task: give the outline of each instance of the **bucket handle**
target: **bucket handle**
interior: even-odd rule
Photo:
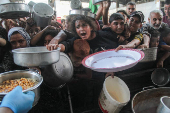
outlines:
[[[147,87],[143,87],[143,90],[152,89],[156,87],[153,86],[149,86]]]

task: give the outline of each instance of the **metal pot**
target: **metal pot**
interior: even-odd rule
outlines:
[[[151,75],[151,79],[154,84],[158,86],[164,86],[169,83],[170,79],[170,74],[168,70],[164,68],[158,68],[154,70]]]
[[[51,6],[47,4],[43,3],[38,3],[34,5],[33,8],[33,15],[32,13],[33,18],[37,25],[37,26],[41,27],[45,27],[49,25],[51,22],[52,16],[54,13],[54,12]]]
[[[88,16],[94,19],[95,19],[96,15],[97,14],[90,13],[92,12],[87,11],[80,9],[82,10],[71,10],[69,11],[69,15],[83,15]]]
[[[160,102],[160,98],[163,96],[170,96],[170,88],[166,87],[160,87],[162,88],[147,89],[149,90],[142,91],[138,93],[133,97],[132,102],[132,107],[133,113],[156,113],[156,111],[158,107]]]
[[[29,15],[29,10],[30,10],[28,5],[27,5],[23,3],[7,3],[5,4],[0,4],[0,18],[10,19],[14,19],[21,18],[25,17]]]
[[[156,61],[157,57],[157,48],[159,47],[152,47],[152,48],[138,49],[144,52],[145,56],[140,62],[147,62],[152,61]]]
[[[47,47],[28,47],[26,48],[21,48],[12,50],[13,54],[13,56],[15,64],[26,67],[31,67],[40,66],[49,65],[58,61],[59,60],[60,52],[60,48],[59,48],[56,50],[50,51],[45,48]]]
[[[44,83],[49,86],[53,88],[58,88],[62,85],[69,81],[70,81],[71,77],[72,79],[73,73],[73,66],[71,61],[68,56],[64,53],[61,52],[60,54],[60,58],[58,62],[51,65],[46,66],[42,72],[42,75],[44,79]]]
[[[43,81],[43,79],[41,75],[37,73],[32,71],[22,70],[14,70],[16,71],[11,71],[3,73],[0,74],[0,83],[1,83],[6,80],[10,80],[24,78],[22,77],[27,78],[31,78],[37,80],[38,82],[36,85],[26,90],[23,90],[23,92],[32,91],[36,94],[35,95],[33,106],[35,106],[37,104],[40,97],[40,87],[39,87]],[[3,98],[7,93],[0,93],[0,100],[4,99]]]

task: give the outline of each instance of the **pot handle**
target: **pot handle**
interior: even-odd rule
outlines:
[[[149,86],[147,87],[143,87],[143,90],[152,89],[156,87],[153,86]]]

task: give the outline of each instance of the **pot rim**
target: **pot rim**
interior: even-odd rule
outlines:
[[[133,112],[134,113],[135,113],[133,105],[135,103],[133,102],[137,95],[140,95],[138,94],[151,90],[166,89],[170,89],[170,87],[161,87],[157,88],[153,87],[155,88],[143,90],[139,92],[134,95],[131,101],[131,108]]]
[[[47,53],[56,52],[61,50],[62,49],[58,47],[56,50],[48,51],[50,50],[38,51],[32,51],[34,52],[29,51],[25,52],[26,51],[19,51],[22,50],[30,48],[34,49],[35,48],[47,48],[45,47],[27,47],[25,48],[20,48],[12,50],[13,53],[30,53],[28,54],[33,53]]]

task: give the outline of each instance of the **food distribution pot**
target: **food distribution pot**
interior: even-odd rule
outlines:
[[[45,48],[47,47],[28,47],[26,48],[21,48],[12,50],[13,53],[14,63],[20,66],[29,67],[41,66],[48,65],[52,64],[58,61],[59,60],[60,52],[60,48],[59,48],[56,50],[50,51]]]
[[[51,21],[52,17],[52,16],[54,13],[54,12],[51,6],[47,4],[43,3],[38,3],[34,5],[33,8],[33,18],[37,25],[37,26],[41,27],[45,27],[49,25]]]
[[[73,67],[72,63],[70,59],[65,53],[61,52],[60,54],[60,58],[58,62],[55,63],[44,67],[43,72],[42,70],[42,75],[44,79],[44,83],[52,88],[61,88],[59,87],[63,85],[67,82],[70,81],[73,75]]]
[[[158,88],[155,88],[142,91],[138,93],[133,97],[132,102],[132,107],[133,113],[156,113],[156,111],[160,102],[160,98],[163,96],[170,96],[170,88],[168,87],[162,87]]]
[[[35,106],[37,104],[40,97],[40,86],[43,81],[43,77],[39,74],[33,71],[23,70],[14,70],[16,71],[11,71],[3,73],[0,74],[0,83],[4,82],[2,81],[17,79],[24,78],[28,78],[35,79],[38,83],[34,86],[26,90],[23,90],[23,92],[32,91],[36,94],[35,95],[33,106]],[[0,100],[4,99],[3,98],[7,93],[0,93]]]
[[[0,18],[10,19],[14,19],[21,18],[25,17],[29,15],[30,10],[28,5],[23,3],[7,3],[5,4],[0,4]]]

